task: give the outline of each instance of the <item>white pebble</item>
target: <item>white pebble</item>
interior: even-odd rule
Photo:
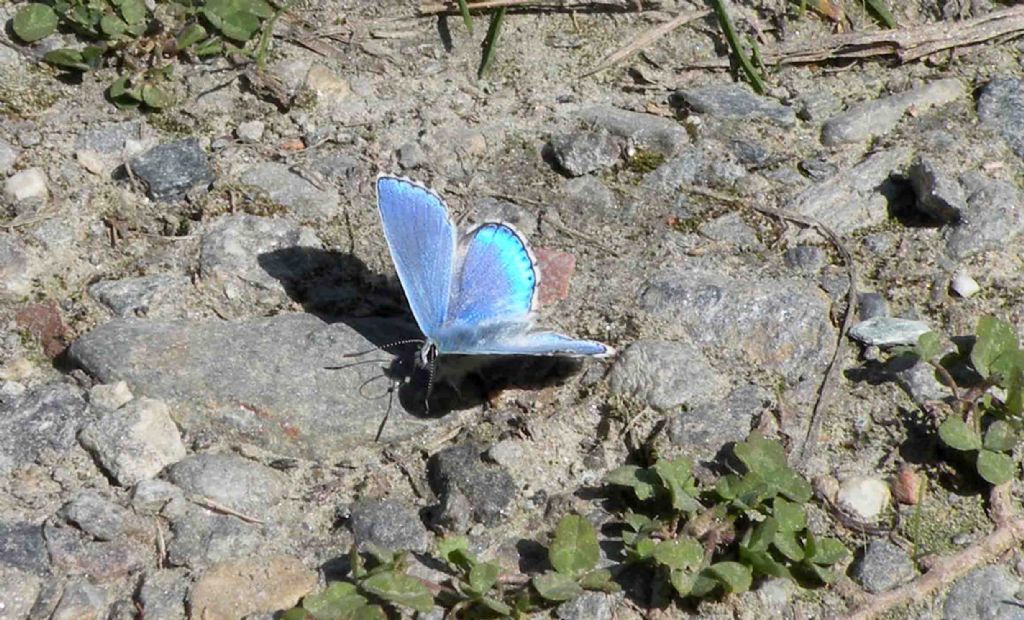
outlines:
[[[6,181],[4,189],[5,195],[10,201],[19,202],[34,198],[46,198],[48,194],[46,175],[40,168],[29,168],[13,175]]]
[[[241,123],[236,130],[236,135],[241,142],[254,143],[261,141],[263,137],[265,129],[265,125],[262,121],[256,120]]]
[[[966,273],[961,271],[956,273],[953,277],[950,285],[951,289],[961,297],[968,298],[977,293],[981,287],[971,276]]]
[[[873,522],[889,504],[890,498],[890,492],[887,484],[881,479],[863,476],[851,478],[841,483],[836,500],[839,507],[853,517],[863,522]]]
[[[113,411],[131,401],[134,397],[126,382],[122,380],[112,384],[98,384],[89,389],[89,400],[92,405],[105,409]]]

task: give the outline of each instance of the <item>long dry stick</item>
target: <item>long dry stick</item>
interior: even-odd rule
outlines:
[[[710,11],[702,10],[681,13],[674,18],[662,24],[656,26],[644,32],[629,43],[621,47],[601,60],[595,67],[579,77],[586,77],[592,75],[609,68],[620,62],[634,53],[645,48],[660,38],[670,33],[683,25],[707,15]]]
[[[901,62],[910,62],[941,51],[983,43],[996,38],[1024,35],[1024,3],[979,17],[958,22],[946,21],[909,28],[871,32],[841,33],[813,41],[799,40],[763,45],[760,51],[765,63],[777,65],[815,63],[827,60],[854,59],[893,56]],[[682,68],[729,68],[729,59],[721,58],[712,60],[687,63]]]
[[[831,397],[839,371],[838,360],[845,348],[847,334],[852,322],[857,300],[857,280],[856,265],[849,250],[834,231],[818,219],[780,209],[747,204],[737,199],[715,192],[690,187],[690,192],[744,208],[748,208],[763,214],[816,229],[835,247],[845,263],[849,279],[847,294],[847,305],[839,331],[837,341],[820,386],[805,436],[798,449],[794,451],[797,464],[805,464],[812,454],[816,445],[824,418],[824,409]]]
[[[1016,516],[1005,520],[990,534],[959,553],[937,559],[926,574],[899,588],[875,595],[862,605],[846,616],[843,620],[869,620],[896,607],[924,599],[935,591],[948,585],[978,565],[996,558],[1019,544],[1024,537],[1024,517]],[[1005,485],[992,488],[991,502],[998,504],[1004,501]]]
[[[655,2],[641,2],[639,7],[635,3],[622,0],[484,0],[477,2],[467,2],[467,8],[471,11],[508,7],[557,11],[590,10],[635,11],[639,8],[654,8],[661,3]],[[458,3],[450,0],[446,2],[435,2],[427,1],[422,3],[419,8],[419,15],[446,14],[460,15]]]

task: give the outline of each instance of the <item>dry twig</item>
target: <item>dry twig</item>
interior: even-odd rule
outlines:
[[[828,60],[856,59],[891,56],[904,63],[919,59],[946,50],[983,43],[996,38],[1024,35],[1024,4],[1019,4],[978,18],[956,22],[945,21],[908,28],[868,32],[841,33],[813,41],[799,40],[761,45],[760,53],[765,64],[775,65],[817,63]],[[728,57],[712,60],[687,63],[682,68],[727,68],[731,65]]]
[[[711,12],[706,10],[681,13],[674,18],[662,24],[656,26],[642,33],[631,42],[621,47],[601,60],[595,67],[585,73],[580,77],[587,77],[614,66],[634,53],[647,47],[660,38],[667,35],[676,29],[690,22],[705,16]]]
[[[654,8],[661,3],[647,1],[643,2],[628,2],[624,0],[484,0],[468,3],[469,10],[474,11],[490,9],[511,7],[525,9],[570,12],[579,10],[636,11],[645,8]],[[460,15],[459,8],[455,1],[425,1],[420,5],[419,12],[422,16],[438,14]]]

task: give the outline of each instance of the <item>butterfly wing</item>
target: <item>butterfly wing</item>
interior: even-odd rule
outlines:
[[[522,236],[508,224],[488,223],[479,226],[466,235],[460,248],[460,257],[445,324],[475,326],[490,323],[524,321],[533,308],[540,277],[534,258]]]
[[[379,211],[386,240],[401,283],[415,318],[421,330],[428,338],[432,338],[446,318],[448,310],[456,243],[456,228],[442,199],[428,188],[407,179],[383,175],[378,177],[376,185]]]
[[[510,323],[491,323],[471,328],[467,326],[443,326],[439,335],[441,352],[449,354],[512,355],[531,355],[548,356],[555,355],[571,357],[608,357],[616,353],[613,348],[596,341],[575,339],[557,332],[534,330],[530,323],[512,322]]]

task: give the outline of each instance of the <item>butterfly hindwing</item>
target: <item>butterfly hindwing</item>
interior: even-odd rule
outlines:
[[[437,332],[448,313],[456,242],[456,228],[449,215],[446,205],[438,195],[421,185],[400,177],[380,176],[377,181],[378,206],[387,243],[400,280],[413,313],[421,330],[429,339]]]
[[[575,339],[556,332],[535,330],[530,323],[513,322],[484,324],[473,328],[454,326],[444,326],[438,336],[440,348],[445,353],[456,354],[505,355],[556,355],[572,357],[606,357],[614,354],[614,349],[596,341]]]
[[[517,231],[508,225],[499,223],[486,223],[472,230],[464,239],[459,250],[460,257],[448,307],[446,323],[456,325],[475,325],[516,320],[524,321],[533,308],[540,277],[535,261],[525,241]]]

